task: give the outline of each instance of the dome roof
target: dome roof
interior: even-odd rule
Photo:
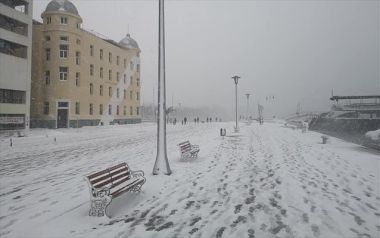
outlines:
[[[130,37],[130,34],[127,34],[125,38],[124,38],[118,43],[124,47],[128,48],[129,49],[139,49],[139,47],[136,41]]]
[[[60,11],[65,12],[79,16],[79,14],[75,5],[68,0],[52,0],[47,6],[45,12],[56,11]]]

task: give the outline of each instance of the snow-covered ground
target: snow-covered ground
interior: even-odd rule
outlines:
[[[168,126],[168,156],[173,175],[152,176],[151,172],[155,161],[156,145],[156,125],[147,123],[135,125],[97,127],[60,130],[31,130],[31,136],[13,139],[13,147],[9,147],[9,138],[1,138],[0,145],[0,237],[205,237],[380,237],[380,157],[378,152],[333,138],[326,144],[322,144],[320,134],[313,132],[304,133],[284,127],[282,123],[270,122],[261,126],[256,123],[241,126],[241,132],[237,134],[232,133],[233,123],[217,123]],[[110,206],[109,213],[111,217],[89,217],[89,189],[83,176],[124,161],[133,169],[145,171],[147,181],[140,194],[128,193],[115,199]],[[185,140],[200,145],[199,159],[191,161],[180,161],[177,144]],[[218,131],[222,127],[227,129],[227,137],[221,138]]]

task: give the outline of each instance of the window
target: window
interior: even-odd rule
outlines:
[[[103,78],[103,69],[104,68],[100,67],[100,78]]]
[[[69,103],[68,105],[68,102],[58,102],[58,106],[59,108],[64,107],[68,107]]]
[[[109,63],[112,63],[112,53],[109,53]]]
[[[109,80],[112,80],[112,70],[109,70]]]
[[[94,69],[94,65],[92,64],[90,64],[90,76],[93,76]]]
[[[67,58],[68,56],[68,45],[60,45],[60,58]]]
[[[131,75],[130,80],[130,85],[134,84],[133,83],[133,77]]]
[[[26,91],[13,90],[5,89],[0,89],[0,103],[20,104],[25,104],[26,100]]]
[[[50,85],[50,71],[45,71],[45,83],[46,85]]]
[[[51,22],[51,17],[46,17],[46,24],[51,24],[52,20]]]
[[[92,115],[93,115],[93,105],[91,102],[89,105],[89,114]]]
[[[43,113],[44,115],[48,115],[49,113],[49,102],[44,102],[43,109]]]
[[[80,23],[77,23],[76,26],[78,30],[80,27]]]
[[[103,115],[103,104],[100,104],[99,107],[99,114],[102,115]]]
[[[76,54],[76,64],[79,65],[80,65],[80,52],[77,51]]]
[[[76,42],[76,44],[80,45],[81,44],[81,40],[79,39],[77,39]]]
[[[27,58],[27,47],[22,45],[18,44],[8,41],[1,39],[0,40],[0,53],[2,53],[18,57],[23,58]],[[1,22],[0,24],[1,26]]]
[[[134,107],[130,106],[130,115],[133,115],[133,108]]]
[[[127,94],[125,89],[124,88],[123,97],[125,100],[126,98],[126,94]]]
[[[93,56],[94,52],[94,46],[92,45],[90,45],[90,56]]]
[[[133,70],[133,66],[134,66],[133,62],[130,62],[130,69]]]
[[[123,109],[123,115],[126,115],[126,106],[124,106]]]
[[[117,110],[116,114],[119,115],[119,105],[117,105]]]
[[[44,37],[45,41],[50,41],[51,39],[52,38],[48,35],[47,35]]]
[[[59,76],[60,80],[67,80],[68,78],[68,67],[59,67]]]
[[[61,17],[61,24],[67,25],[68,21],[67,17]]]
[[[119,88],[117,88],[117,98],[119,98]]]
[[[140,79],[138,77],[136,81],[137,86],[140,86]]]
[[[76,86],[80,86],[80,73],[78,72],[76,72],[76,77],[75,82]]]
[[[99,87],[100,92],[100,96],[103,96],[103,85],[100,85],[100,89]]]
[[[120,75],[118,71],[116,74],[117,81],[118,83],[120,79],[119,78]]]
[[[112,113],[112,105],[109,105],[108,110],[108,114],[111,115]]]
[[[124,74],[124,84],[126,84],[126,74]]]
[[[136,107],[136,115],[139,115],[139,107]]]
[[[94,84],[90,83],[90,95],[93,95],[93,85]]]
[[[111,98],[112,94],[112,87],[109,87],[109,95]]]
[[[25,1],[23,0],[19,1],[11,0],[13,1],[8,0],[8,1],[1,0],[0,2],[5,5],[14,9],[17,11],[22,12],[20,13],[28,14],[29,4]]]
[[[117,65],[119,65],[119,56],[117,56]]]
[[[79,115],[80,113],[80,104],[81,103],[77,102],[75,104],[75,114]]]
[[[125,58],[124,61],[124,68],[126,68],[127,62]]]
[[[68,41],[68,37],[66,36],[60,36],[60,40],[63,41],[69,42]]]
[[[137,64],[137,68],[136,71],[139,72],[140,72],[140,64]]]
[[[100,49],[100,60],[103,60],[103,49]]]
[[[140,100],[140,93],[138,92],[136,92],[136,100]]]
[[[46,61],[49,61],[51,58],[51,51],[48,47],[48,49],[45,49],[45,53]]]
[[[133,91],[130,91],[130,100],[134,99],[133,98]]]

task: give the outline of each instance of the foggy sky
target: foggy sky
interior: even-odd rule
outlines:
[[[199,1],[165,1],[166,62],[167,106],[172,105],[172,95],[176,106],[179,102],[184,106],[220,106],[232,113],[234,109],[234,85],[232,76],[237,75],[241,76],[238,87],[239,105],[244,109],[246,105],[245,93],[251,93],[250,106],[256,110],[258,101],[264,105],[266,114],[287,115],[295,112],[299,101],[303,110],[316,111],[328,111],[331,104],[329,98],[333,88],[335,95],[355,95],[380,94],[379,1],[285,1]],[[112,1],[72,0],[83,19],[83,28],[94,30],[118,42],[129,31],[141,48],[141,65],[142,99],[144,103],[152,102],[154,87],[157,91],[158,43],[158,0],[133,1],[125,0]],[[41,20],[41,14],[50,0],[34,0],[34,19]],[[274,100],[265,100],[269,96],[274,96]]]

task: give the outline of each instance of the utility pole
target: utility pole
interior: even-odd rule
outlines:
[[[237,104],[237,87],[238,81],[240,77],[238,76],[233,76],[232,78],[234,79],[235,87],[235,121],[236,123],[235,128],[235,132],[239,132],[238,119]]]
[[[166,101],[165,74],[165,44],[164,21],[164,0],[159,0],[159,49],[158,72],[158,109],[157,132],[157,154],[156,159],[153,170],[153,175],[159,175],[162,171],[165,175],[169,175],[172,173],[169,164],[167,155],[166,134]]]

